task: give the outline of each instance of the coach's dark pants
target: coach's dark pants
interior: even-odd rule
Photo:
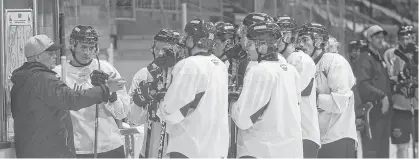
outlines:
[[[381,105],[374,105],[374,106],[370,112],[370,125],[372,137],[372,140],[365,136],[362,136],[363,152],[363,157],[366,158],[389,158],[389,144],[391,121],[392,108],[390,106],[389,111],[386,115],[382,114],[381,107]]]
[[[325,144],[323,144],[318,154],[318,158],[355,158],[355,140],[350,138],[344,138],[333,142]]]

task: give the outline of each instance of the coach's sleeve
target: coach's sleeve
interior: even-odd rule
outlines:
[[[197,106],[205,93],[205,89],[207,85],[206,80],[206,76],[198,71],[198,67],[192,62],[184,60],[176,64],[172,72],[172,82],[170,85],[162,103],[161,103],[159,108],[157,114],[161,119],[169,123],[174,124],[180,123],[182,121],[186,118],[189,112],[194,110]]]
[[[232,118],[238,127],[243,130],[250,128],[254,123],[256,123],[263,114],[269,104],[273,87],[274,78],[273,75],[267,74],[260,70],[256,68],[253,68],[245,75],[244,80],[243,88],[239,98],[233,105],[231,111],[232,109]]]

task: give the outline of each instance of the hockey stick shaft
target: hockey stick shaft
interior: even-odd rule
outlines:
[[[67,56],[61,56],[60,60],[61,62],[61,78],[62,82],[66,83],[67,72],[67,68],[66,64],[67,66],[66,60],[67,62],[66,57]]]
[[[230,146],[228,156],[228,158],[236,158],[237,152],[237,128],[233,120],[234,119],[230,119],[230,137],[231,135],[230,142]],[[232,76],[229,83],[233,85],[232,91],[237,91],[235,90],[239,87],[238,84],[238,68],[239,64],[237,59],[232,59],[232,65],[231,63],[232,72]],[[229,112],[231,115],[231,104],[233,103],[229,103]]]
[[[98,119],[98,111],[99,107],[98,109],[99,105],[97,103],[95,106],[95,132],[94,147],[94,158],[97,158],[98,141],[98,128],[99,124]],[[100,64],[99,58],[97,54],[96,57],[98,63],[98,67],[99,71],[101,69]]]

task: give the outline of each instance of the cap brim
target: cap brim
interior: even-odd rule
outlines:
[[[50,47],[45,50],[46,51],[56,51],[62,48],[63,48],[64,45],[60,44],[54,44],[50,46]]]

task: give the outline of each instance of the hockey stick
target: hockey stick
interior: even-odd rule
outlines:
[[[237,127],[234,122],[232,118],[230,118],[230,145],[228,153],[228,158],[236,158],[237,154]],[[238,65],[239,67],[238,60],[236,59],[232,59],[232,65],[231,63],[232,72],[232,76],[229,82],[229,86],[232,87],[231,90],[231,91],[235,91],[237,89],[238,85]],[[233,103],[231,101],[229,104],[229,111],[231,117],[231,107]]]
[[[147,131],[145,152],[145,156],[143,157],[148,158],[149,158],[150,143],[151,137],[151,133],[152,123],[151,119],[152,115],[152,109],[150,108],[151,104],[152,103],[148,104],[147,109]]]
[[[97,154],[98,140],[98,125],[99,127],[98,122],[98,106],[100,105],[96,104],[95,107],[95,132],[94,147],[94,158],[97,158]],[[99,58],[97,54],[96,57],[98,63],[98,67],[99,71],[101,69],[100,64]]]
[[[410,101],[410,103],[412,110],[412,117],[411,121],[412,129],[412,142],[413,154],[413,158],[416,158],[417,154],[416,156],[416,146],[415,139],[416,141],[415,137],[415,133],[418,133],[416,132],[415,115],[415,110],[413,100],[412,98]]]
[[[61,81],[65,83],[66,83],[67,70],[66,61],[66,56],[61,56],[60,61],[61,59]]]

